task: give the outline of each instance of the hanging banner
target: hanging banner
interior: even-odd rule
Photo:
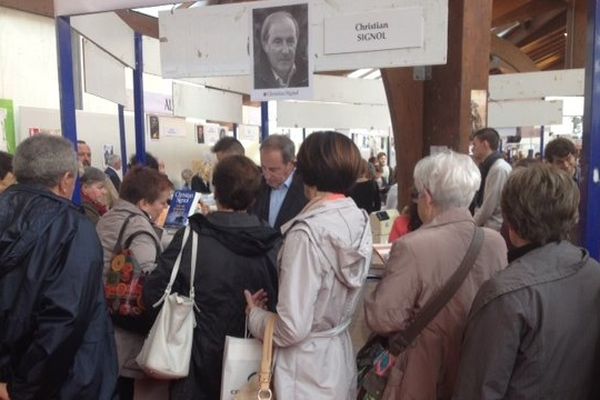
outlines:
[[[277,6],[266,7],[262,6],[269,3],[261,3],[261,7],[253,8],[251,14],[252,26],[251,42],[252,74],[254,82],[251,97],[253,101],[260,101],[294,99],[310,99],[312,95],[313,57],[309,57],[310,52],[309,11],[309,4],[294,2],[276,2]]]
[[[168,4],[172,4],[173,2],[162,0],[76,0],[54,0],[54,6],[55,16],[72,15],[94,13],[106,11],[135,8],[148,7]]]

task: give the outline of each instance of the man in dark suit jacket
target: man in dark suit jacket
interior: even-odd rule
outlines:
[[[285,135],[270,135],[261,145],[260,149],[263,184],[255,202],[250,211],[276,229],[280,229],[282,225],[295,217],[304,207],[308,201],[304,193],[304,186],[301,176],[295,171],[295,144]]]
[[[122,168],[122,164],[120,156],[113,154],[108,157],[108,165],[104,172],[109,178],[117,191],[120,191],[121,179],[119,176],[117,171]]]

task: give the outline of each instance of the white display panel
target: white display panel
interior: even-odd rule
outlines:
[[[391,124],[389,110],[387,106],[374,105],[358,105],[326,103],[306,102],[277,102],[277,127],[293,127],[316,128],[330,127],[337,129],[356,129],[360,128],[369,129],[388,129]]]
[[[184,117],[190,117],[202,119],[226,122],[242,123],[242,96],[240,95],[202,87],[174,82],[173,85],[173,112],[175,116]]]
[[[340,77],[316,74],[314,77],[314,91],[313,100],[321,102],[334,102],[354,104],[374,104],[387,105],[387,99],[382,79],[375,80]],[[185,79],[187,81],[202,85],[229,91],[246,94],[250,93],[252,84],[250,76],[246,75],[245,76],[197,78]]]
[[[197,7],[189,9],[176,9],[171,12],[159,12],[159,25],[161,48],[162,73],[165,78],[241,75],[249,73],[250,61],[248,44],[249,24],[248,12],[250,5],[242,4],[212,6],[208,7]]]
[[[562,101],[556,101],[531,100],[527,101],[510,101],[488,102],[488,126],[495,128],[503,128],[532,126],[558,124],[562,123]]]
[[[160,55],[160,44],[158,40],[147,36],[142,36],[143,46],[143,50],[144,72],[153,75],[162,76],[161,72]]]
[[[71,26],[83,36],[90,40],[122,62],[131,68],[135,68],[134,35],[134,31],[120,18],[114,12],[105,13],[81,16],[71,18]]]
[[[489,100],[526,99],[542,98],[550,96],[584,96],[585,73],[584,69],[571,69],[565,70],[551,71],[494,75],[489,76]]]
[[[125,69],[123,65],[107,53],[102,50],[88,40],[84,40],[83,44],[84,62],[84,72],[85,90],[86,92],[123,105],[127,104],[127,98],[125,78]]]
[[[315,71],[349,70],[363,68],[375,68],[445,64],[447,50],[448,0],[310,0],[310,24],[312,51],[314,59]],[[249,55],[249,14],[251,7],[256,7],[265,2],[244,3],[176,10],[159,14],[162,68],[164,77],[175,78],[238,75],[250,74],[251,61]],[[407,10],[422,9],[423,21],[423,29],[422,46],[397,49],[336,54],[324,54],[324,20],[361,15],[368,19],[374,13],[401,12],[403,8]],[[327,52],[337,51],[329,47]]]

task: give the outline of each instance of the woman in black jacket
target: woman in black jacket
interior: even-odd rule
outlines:
[[[251,160],[243,156],[230,156],[219,163],[214,171],[213,180],[218,211],[207,215],[196,214],[190,218],[190,227],[199,234],[197,263],[194,283],[196,295],[195,300],[200,311],[196,315],[197,325],[195,329],[189,377],[172,382],[171,398],[179,400],[211,400],[220,398],[222,357],[226,335],[243,337],[245,333],[245,307],[244,288],[254,292],[263,289],[267,292],[270,309],[274,310],[277,297],[277,286],[276,257],[281,241],[279,232],[261,222],[256,216],[247,214],[246,209],[251,205],[259,190],[261,179],[259,170]],[[146,280],[144,290],[144,302],[149,309],[162,295],[168,283],[173,265],[182,247],[183,228],[175,236],[171,244],[163,254],[157,267]],[[180,272],[173,286],[173,292],[189,293],[191,244],[185,244]]]
[[[349,195],[355,202],[358,207],[364,209],[369,214],[375,211],[379,211],[381,208],[381,198],[378,186],[370,172],[368,164],[366,160],[362,160],[360,173],[355,185],[350,192]]]

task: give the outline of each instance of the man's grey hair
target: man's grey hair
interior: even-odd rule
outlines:
[[[107,164],[112,167],[115,167],[116,164],[121,161],[121,157],[117,154],[112,154],[108,156],[107,160]]]
[[[420,194],[426,190],[430,193],[435,205],[443,210],[455,207],[464,208],[468,207],[472,201],[474,196],[480,185],[481,179],[481,175],[478,168],[470,157],[466,155],[447,150],[438,154],[426,157],[418,162],[415,167],[413,176],[415,187]]]
[[[57,186],[62,178],[66,173],[70,173],[76,178],[78,171],[78,164],[77,155],[71,142],[61,137],[41,134],[29,138],[24,141],[17,147],[13,162],[14,175],[19,183],[32,184],[39,184],[49,188],[53,188]]]
[[[260,147],[260,151],[265,150],[279,150],[282,156],[283,162],[287,164],[288,163],[295,160],[295,146],[293,141],[289,137],[282,135],[275,134],[269,136],[262,142]]]
[[[298,40],[300,32],[298,23],[291,13],[284,11],[277,11],[267,16],[264,21],[261,30],[261,39],[262,43],[268,42],[268,38],[271,25],[276,21],[286,19],[290,19],[293,23],[295,27],[296,39]]]

